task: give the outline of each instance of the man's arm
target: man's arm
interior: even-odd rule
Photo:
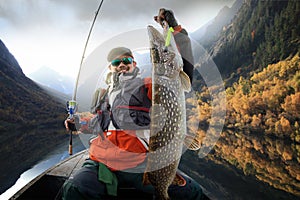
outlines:
[[[174,31],[174,38],[178,48],[183,60],[183,70],[189,77],[192,84],[194,65],[194,60],[192,52],[191,43],[191,41],[186,30],[179,25],[178,24],[173,12],[174,11],[163,9],[165,8],[160,8],[158,16],[154,16],[154,20],[159,23],[163,28],[164,26],[164,22],[167,22],[170,27],[173,27]]]

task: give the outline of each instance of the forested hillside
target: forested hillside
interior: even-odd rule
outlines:
[[[0,98],[0,113],[1,117],[0,124],[0,131],[8,131],[12,129],[17,129],[26,127],[27,129],[48,124],[52,124],[56,122],[58,117],[63,117],[64,109],[64,105],[56,98],[50,95],[35,83],[24,75],[21,68],[16,60],[6,47],[4,43],[0,40],[0,75],[1,73],[0,84],[1,89]]]
[[[56,98],[52,96],[23,74],[22,70],[17,61],[9,51],[0,39],[0,116],[1,114],[0,123],[0,160],[1,164],[0,169],[0,194],[15,182],[19,175],[27,169],[31,167],[57,145],[58,142],[67,137],[63,128],[63,121],[66,115],[63,104]]]
[[[292,55],[293,55],[300,50],[300,23],[299,19],[300,13],[300,2],[292,0],[288,1],[279,1],[267,0],[263,1],[255,0],[245,0],[245,2],[232,22],[228,26],[224,27],[219,36],[219,39],[214,42],[207,43],[204,41],[200,41],[209,52],[224,78],[227,79],[226,85],[229,85],[238,80],[240,75],[244,76],[249,76],[253,71],[260,70],[267,66],[268,64],[275,63]]]
[[[245,175],[252,175],[276,188],[281,189],[296,195],[300,195],[300,111],[300,58],[298,54],[278,63],[269,65],[261,71],[252,75],[249,79],[241,77],[233,86],[226,89],[226,94],[227,98],[226,107],[227,113],[224,128],[222,134],[212,152],[208,154],[208,158],[220,163],[233,165],[242,170]],[[206,128],[209,124],[213,126],[218,119],[211,118],[211,101],[208,94],[207,88],[204,87],[201,93],[197,93],[199,97],[198,102],[200,112],[199,119],[191,119],[194,121],[200,120],[198,133],[201,138],[205,137]]]
[[[231,24],[224,28],[216,41],[205,46],[219,69],[224,80],[226,91],[226,107],[218,107],[218,109],[226,109],[225,124],[221,136],[213,150],[208,155],[208,159],[227,165],[234,166],[243,171],[245,175],[251,175],[264,182],[278,189],[286,191],[294,195],[300,196],[300,93],[300,24],[299,20],[300,12],[300,1],[268,1],[246,0]],[[207,127],[217,125],[219,119],[211,117],[212,97],[200,76],[196,74],[194,84],[197,89],[196,95],[199,107],[199,117],[192,121],[199,121],[198,134],[203,140],[206,136]],[[218,91],[218,87],[209,88],[214,91]],[[204,61],[202,66],[208,65]]]

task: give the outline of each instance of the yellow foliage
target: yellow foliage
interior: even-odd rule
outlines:
[[[275,124],[275,130],[278,134],[283,135],[283,134],[285,135],[289,135],[291,133],[292,129],[290,125],[289,119],[288,121],[285,117],[282,116],[279,121],[278,120]]]
[[[263,153],[263,146],[259,140],[255,138],[252,139],[253,147],[256,151],[261,151],[259,152]]]
[[[215,154],[241,169],[246,173],[252,174],[256,176],[261,180],[286,191],[291,191],[296,192],[295,188],[299,188],[300,170],[300,112],[300,57],[297,55],[293,57],[268,66],[261,71],[254,73],[249,80],[242,77],[230,87],[226,89],[226,107],[227,111],[226,116],[224,132],[221,134],[221,138],[215,147]],[[198,94],[199,116],[196,118],[203,123],[211,123],[218,124],[218,119],[211,120],[211,108],[212,104],[209,100],[208,91],[206,91],[202,94]],[[204,129],[203,132],[197,132],[204,138]],[[225,109],[219,106],[218,109]]]
[[[290,150],[286,150],[286,148],[282,155],[283,159],[286,161],[292,160],[293,156],[291,151]]]
[[[260,118],[255,115],[253,115],[252,119],[251,126],[256,127],[258,127],[261,123],[261,118]]]
[[[285,101],[281,106],[290,116],[291,117],[300,119],[300,92],[298,92],[296,93],[286,97],[285,100]]]

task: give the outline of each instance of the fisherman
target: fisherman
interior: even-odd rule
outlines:
[[[115,47],[109,53],[106,59],[110,62],[109,71],[106,81],[109,86],[106,90],[101,89],[96,91],[92,105],[92,112],[96,114],[96,117],[88,121],[89,127],[101,126],[95,128],[100,132],[99,136],[90,141],[89,159],[85,161],[82,168],[72,177],[67,180],[63,188],[63,199],[100,199],[108,195],[115,196],[117,192],[117,187],[133,187],[142,192],[154,194],[154,188],[150,185],[143,185],[143,176],[145,167],[147,148],[147,136],[150,120],[148,110],[151,104],[151,84],[147,78],[142,79],[139,75],[139,68],[138,68],[131,50],[125,47]],[[163,26],[166,21],[175,31],[175,40],[182,55],[187,55],[183,58],[184,64],[184,70],[192,80],[193,65],[191,55],[190,41],[185,30],[178,24],[171,10],[159,9],[159,15],[154,17],[155,21],[159,23]],[[196,200],[204,198],[200,185],[193,180],[178,171],[174,182],[169,188],[168,192],[171,199],[187,199]],[[115,109],[116,107],[123,108],[127,106],[119,106],[123,103],[120,99],[124,99],[126,105],[131,107],[134,101],[133,108],[143,108],[134,110],[136,118],[134,121],[137,125],[132,125],[130,120],[125,117],[127,111]],[[75,122],[67,118],[65,122],[66,129],[69,130],[69,125]],[[109,123],[107,111],[112,113],[112,123]],[[83,126],[80,130],[90,130],[87,126]],[[135,101],[130,98],[134,97]]]

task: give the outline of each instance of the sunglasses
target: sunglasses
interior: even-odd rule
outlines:
[[[115,67],[120,65],[121,63],[121,62],[126,65],[134,63],[133,62],[133,58],[130,57],[126,58],[128,57],[124,57],[124,58],[112,60],[111,63],[112,66],[116,66]]]

